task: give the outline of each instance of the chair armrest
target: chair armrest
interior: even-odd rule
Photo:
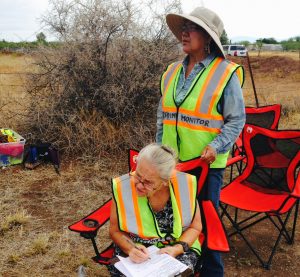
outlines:
[[[235,156],[233,157],[228,159],[226,165],[226,167],[228,167],[232,165],[245,159],[246,159],[246,156],[238,155],[239,156]]]
[[[298,166],[299,166],[300,160],[300,151],[298,151],[298,152],[294,159],[292,160],[288,169],[287,175],[292,177],[288,177],[288,181],[293,183],[290,185],[293,186],[293,190],[291,194],[293,197],[300,198],[300,170]],[[294,180],[293,178],[294,176]]]
[[[97,209],[88,215],[68,227],[71,231],[77,232],[83,235],[86,234],[86,235],[91,234],[96,234],[98,229],[108,221],[110,217],[110,210],[112,202],[112,199],[110,199],[102,205]]]
[[[204,200],[201,204],[205,220],[206,226],[206,244],[209,249],[212,250],[224,252],[229,252],[230,250],[227,235],[225,229],[216,209],[211,200]]]

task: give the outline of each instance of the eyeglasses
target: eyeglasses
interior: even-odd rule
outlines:
[[[202,28],[199,26],[195,24],[189,23],[184,23],[181,28],[182,33],[183,32],[187,32],[200,31]]]
[[[173,156],[173,152],[167,147],[163,145],[160,146],[161,148],[162,149]]]
[[[153,190],[154,186],[154,183],[150,181],[146,180],[144,180],[143,182],[142,177],[138,176],[136,172],[134,171],[130,171],[129,173],[129,177],[130,176],[134,178],[140,183],[148,190]]]

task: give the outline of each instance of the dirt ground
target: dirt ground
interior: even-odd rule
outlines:
[[[75,161],[67,161],[62,157],[61,175],[56,174],[51,165],[41,165],[33,170],[26,170],[20,165],[11,166],[0,170],[0,277],[29,276],[77,276],[78,267],[84,264],[87,276],[108,276],[106,268],[96,264],[90,259],[94,254],[91,243],[77,234],[69,231],[68,226],[94,210],[111,197],[110,178],[120,175],[127,170],[127,157],[124,153],[113,162],[105,160],[101,160],[93,164],[81,164]],[[283,129],[299,128],[300,114],[299,104],[300,96],[300,60],[287,57],[269,56],[260,58],[255,55],[250,57],[260,105],[282,103],[283,111],[279,127]],[[238,236],[230,239],[230,252],[224,254],[225,272],[225,277],[240,276],[264,276],[271,277],[300,276],[300,226],[298,221],[294,245],[289,245],[282,240],[272,262],[272,266],[270,270],[263,269],[255,257],[249,250],[245,243]],[[260,223],[255,230],[249,233],[249,238],[262,252],[264,256],[270,251],[270,246],[274,239],[275,233],[269,224]],[[244,87],[244,92],[246,105],[255,105],[249,71],[245,60],[234,58],[235,61],[245,65],[247,78]],[[109,243],[107,224],[100,230],[97,241],[100,249],[104,249]],[[225,226],[229,227],[226,220]]]

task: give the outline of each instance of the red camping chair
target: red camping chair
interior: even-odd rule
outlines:
[[[95,262],[105,265],[108,265],[114,253],[113,243],[101,252],[100,252],[96,243],[96,238],[98,231],[102,225],[104,225],[109,219],[112,200],[110,198],[109,200],[92,213],[86,216],[77,222],[69,226],[69,230],[80,233],[80,236],[91,240],[96,256],[92,258]],[[202,220],[203,226],[206,226],[205,231],[205,236],[203,232],[200,235],[201,244],[203,249],[208,248],[214,250],[225,252],[229,252],[229,247],[226,233],[224,227],[212,202],[208,200],[201,202],[202,213],[206,216]],[[208,171],[208,165],[198,158],[177,165],[177,170],[188,172],[197,168],[201,171],[200,177],[198,181],[198,194],[201,189],[205,181]],[[129,150],[129,166],[131,170],[135,170],[136,165],[135,158],[138,152],[134,150]]]
[[[260,262],[264,268],[269,269],[274,255],[280,241],[283,235],[289,244],[293,244],[300,196],[300,130],[271,130],[252,125],[246,125],[243,131],[243,146],[245,150],[247,161],[246,166],[242,174],[226,186],[221,189],[220,200],[220,205],[224,213],[229,220],[234,230],[228,237],[239,234]],[[278,232],[278,236],[274,241],[271,252],[268,258],[264,261],[261,255],[246,236],[244,230],[254,226],[265,219],[269,220]],[[292,231],[287,231],[287,224],[294,208],[294,217]],[[236,212],[233,217],[229,211],[228,207],[233,207],[236,209],[243,210],[243,218],[239,212],[239,219]],[[267,237],[266,242],[270,241],[270,236]]]
[[[281,112],[281,106],[282,105],[278,104],[271,105],[265,106],[255,108],[255,107],[245,107],[246,117],[246,124],[250,124],[269,129],[277,130],[280,118]],[[231,154],[232,157],[228,159],[226,167],[230,167],[230,183],[233,178],[233,168],[235,165],[239,175],[240,175],[243,168],[243,161],[245,164],[246,160],[245,152],[243,146],[242,135],[240,135],[233,146]]]

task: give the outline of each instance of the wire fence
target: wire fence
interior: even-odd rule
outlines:
[[[22,122],[22,118],[26,117],[26,112],[31,102],[29,93],[28,92],[28,78],[32,72],[23,72],[20,71],[16,72],[0,72],[0,112],[5,112],[0,120],[0,125],[7,126],[10,124],[12,126],[19,118]],[[297,103],[300,103],[300,80],[291,82],[283,80],[277,81],[279,82],[267,80],[265,83],[260,77],[257,83],[255,81],[255,85],[259,102],[259,106],[269,105],[279,103],[282,105],[282,111],[283,115],[294,114],[300,114],[300,109]],[[257,106],[255,101],[254,92],[250,79],[246,79],[244,84],[243,91],[245,101],[245,105],[255,107]],[[159,88],[157,88],[157,93],[159,93]]]
[[[1,77],[7,75],[23,76],[29,76],[33,73],[25,72],[0,72],[0,88],[3,87],[24,87],[24,84],[19,84],[9,83],[5,81],[3,81]],[[262,90],[271,89],[269,88],[274,88],[274,84],[270,85],[256,86],[256,88]],[[253,88],[250,83],[247,86],[246,82],[244,86],[243,85],[243,90],[252,90]],[[285,90],[285,92],[299,92],[299,90]],[[24,81],[26,80],[21,80]]]
[[[26,86],[27,82],[26,81],[28,77],[33,73],[31,72],[0,72],[0,99],[2,98],[9,97],[13,94],[20,92],[26,92],[27,90]],[[259,84],[254,84],[258,92],[263,92],[273,90],[274,92],[274,85],[277,84],[273,82],[271,83],[265,82],[263,85]],[[244,93],[252,93],[253,89],[252,85],[250,81],[246,81],[243,88]],[[287,86],[284,90],[285,93],[290,94],[296,94],[300,92],[299,89],[295,88],[290,89]],[[10,90],[6,88],[12,88]],[[276,86],[275,89],[276,91]]]

